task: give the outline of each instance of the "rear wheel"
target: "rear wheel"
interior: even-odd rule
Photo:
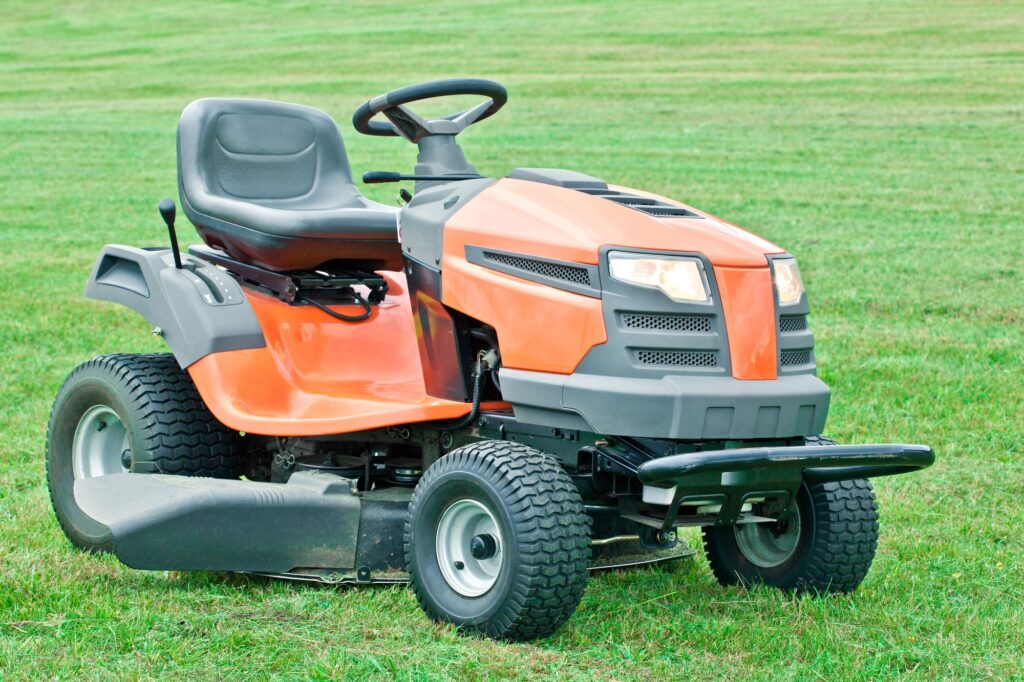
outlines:
[[[549,636],[575,611],[584,591],[590,556],[590,524],[578,491],[570,478],[552,457],[523,445],[499,441],[482,441],[452,451],[426,470],[411,499],[405,533],[405,553],[412,586],[422,608],[434,620],[451,622],[466,630],[501,639],[526,640]]]
[[[878,540],[877,506],[870,483],[864,479],[801,485],[795,507],[778,521],[705,527],[703,531],[704,547],[714,575],[722,585],[761,583],[788,590],[823,592],[851,592],[858,586],[866,575],[874,557]]]
[[[76,506],[73,489],[75,480],[119,473],[160,473],[228,478],[236,476],[242,449],[240,435],[219,423],[207,409],[187,373],[180,368],[171,354],[130,355],[122,354],[97,357],[82,364],[69,375],[56,397],[48,425],[46,451],[47,480],[53,506],[62,529],[75,546],[91,551],[109,549],[106,529],[92,521]]]

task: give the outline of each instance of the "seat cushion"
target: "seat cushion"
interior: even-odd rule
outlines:
[[[403,260],[400,246],[397,241],[384,239],[356,240],[347,236],[343,238],[317,237],[291,237],[271,234],[228,223],[218,222],[217,227],[209,228],[197,224],[197,230],[207,245],[224,251],[237,260],[275,271],[289,271],[312,270],[330,261],[345,261],[341,266],[362,270],[376,270],[399,271],[403,270]]]
[[[258,100],[206,99],[193,102],[184,110],[178,129],[179,192],[184,211],[207,243],[245,261],[278,270],[312,268],[328,260],[368,261],[370,266],[401,266],[400,249],[397,239],[397,209],[365,199],[353,183],[342,139],[333,120],[320,110],[298,105]]]
[[[231,223],[268,234],[289,237],[340,239],[349,238],[356,240],[377,239],[397,241],[397,209],[373,202],[361,197],[361,201],[352,205],[336,208],[297,208],[281,207],[211,195],[203,198],[203,210],[198,212],[192,204],[193,212],[204,222],[203,218]]]

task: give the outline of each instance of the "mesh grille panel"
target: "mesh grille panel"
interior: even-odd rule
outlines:
[[[636,359],[642,364],[666,366],[711,367],[717,366],[716,352],[700,351],[653,350],[636,350]]]
[[[784,367],[789,366],[810,364],[810,350],[800,350],[798,351],[785,351],[781,353],[780,365]]]
[[[485,259],[513,268],[543,276],[587,286],[590,286],[590,277],[587,268],[564,265],[492,252],[483,253]]]
[[[664,314],[624,313],[622,317],[623,326],[631,329],[683,332],[711,332],[711,327],[710,317],[698,315]]]
[[[789,316],[780,318],[780,330],[783,332],[790,332],[803,331],[808,328],[807,319],[805,316]]]

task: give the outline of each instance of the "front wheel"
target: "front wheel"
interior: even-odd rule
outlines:
[[[763,583],[780,589],[824,593],[853,591],[865,577],[876,552],[878,536],[878,516],[875,495],[866,478],[801,486],[794,508],[777,521],[705,527],[703,533],[705,551],[715,577],[723,585]]]
[[[575,611],[584,591],[590,556],[590,522],[576,487],[561,466],[550,456],[523,445],[500,441],[482,441],[452,451],[427,469],[411,499],[405,533],[405,553],[412,586],[422,608],[434,620],[452,622],[461,629],[507,640],[529,640],[549,636]]]

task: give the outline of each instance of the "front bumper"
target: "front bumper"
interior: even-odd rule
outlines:
[[[638,467],[638,476],[644,484],[656,485],[675,482],[698,474],[764,470],[801,472],[803,480],[814,483],[907,473],[928,467],[934,463],[934,453],[928,446],[899,444],[869,444],[865,445],[842,445],[767,447],[695,452],[653,459]]]
[[[751,498],[775,498],[782,507],[794,500],[800,485],[805,482],[811,484],[906,473],[926,468],[935,462],[934,452],[926,445],[874,444],[870,445],[811,445],[787,447],[768,447],[696,452],[653,458],[635,466],[635,474],[644,485],[645,496],[648,500],[658,497],[669,506],[663,525],[667,528],[672,525],[681,506],[689,501],[698,500],[709,506],[720,506],[713,522],[718,525],[735,523],[741,516],[743,505]],[[664,495],[648,495],[660,491]]]
[[[829,402],[829,388],[812,374],[785,376],[765,381],[739,380],[726,376],[696,375],[667,375],[657,379],[610,376],[580,373],[565,375],[503,368],[500,373],[503,398],[512,404],[518,421],[545,426],[585,430],[601,434],[654,438],[697,440],[735,440],[787,438],[820,434],[824,428]]]

